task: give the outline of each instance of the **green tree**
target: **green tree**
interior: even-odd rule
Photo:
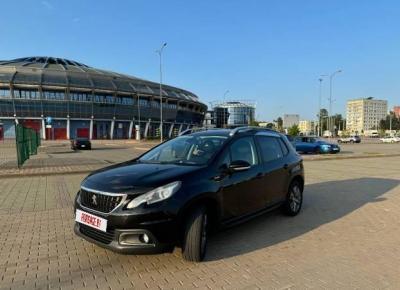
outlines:
[[[323,108],[320,110],[319,116],[317,116],[317,117],[321,116],[320,117],[321,120],[320,120],[322,128],[322,132],[326,130],[327,130],[327,126],[328,122],[327,123],[328,117],[328,111],[324,108]]]
[[[379,126],[379,128],[385,130],[389,130],[390,128],[390,122],[392,130],[400,130],[400,118],[397,118],[394,112],[389,112],[391,113],[386,116],[386,119],[380,121]]]
[[[258,127],[259,127],[259,122],[255,120],[252,120],[249,125],[251,126]]]
[[[283,129],[283,119],[280,117],[279,117],[275,120],[273,121],[277,123],[277,127],[278,131],[282,131]]]
[[[296,136],[299,135],[300,131],[299,127],[297,126],[299,125],[294,125],[289,128],[288,129],[288,134],[292,136]]]

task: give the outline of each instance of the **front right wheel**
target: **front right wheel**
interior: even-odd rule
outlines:
[[[184,233],[183,242],[182,252],[183,256],[186,260],[195,262],[199,262],[203,260],[205,256],[207,244],[207,228],[208,218],[206,210],[203,206],[195,210],[192,214],[190,214],[187,220]]]
[[[283,206],[284,211],[287,215],[292,216],[293,216],[297,215],[300,211],[302,206],[303,198],[303,190],[301,185],[299,181],[295,180],[290,184],[288,191],[286,200]]]

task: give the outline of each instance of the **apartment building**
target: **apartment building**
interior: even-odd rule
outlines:
[[[378,129],[380,121],[386,118],[388,110],[388,104],[386,100],[377,100],[370,97],[365,98],[350,100],[347,103],[346,117],[347,131],[360,134],[368,130]]]

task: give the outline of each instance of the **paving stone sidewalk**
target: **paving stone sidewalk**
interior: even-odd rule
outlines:
[[[398,169],[400,157],[392,158],[361,159],[357,162],[350,160],[336,160],[306,163],[306,183],[304,208],[300,215],[293,218],[284,216],[277,211],[217,234],[211,238],[205,263],[185,263],[178,248],[171,254],[141,256],[116,254],[98,247],[75,236],[73,232],[73,199],[81,181],[85,175],[66,175],[0,178],[0,289],[400,289],[400,177]]]

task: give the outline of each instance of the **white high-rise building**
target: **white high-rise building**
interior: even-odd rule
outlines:
[[[299,120],[300,118],[298,114],[284,114],[283,119],[283,128],[289,128],[293,126],[294,125],[299,125]]]
[[[346,127],[347,131],[360,134],[366,131],[380,128],[378,127],[381,120],[385,119],[388,111],[388,104],[386,100],[376,100],[371,97],[359,99],[351,100],[347,101],[346,123]]]

